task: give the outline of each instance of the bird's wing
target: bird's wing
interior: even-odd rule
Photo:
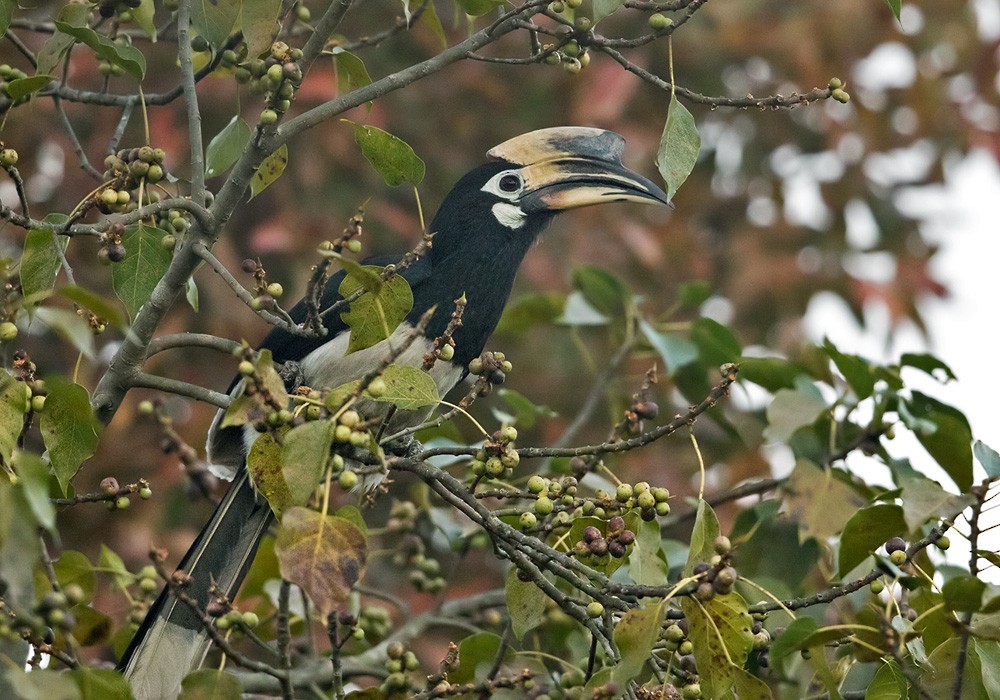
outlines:
[[[326,315],[323,320],[327,335],[320,337],[297,335],[277,327],[271,329],[258,348],[271,350],[273,360],[279,364],[291,361],[301,362],[311,353],[349,331],[339,312]],[[244,426],[219,427],[224,411],[220,410],[216,415],[209,429],[207,446],[214,473],[224,478],[233,478],[243,463],[247,451]],[[342,270],[328,278],[319,305],[321,313],[342,299],[339,289],[347,273]],[[424,259],[419,259],[400,272],[412,288],[417,288],[430,274],[430,264]],[[288,312],[294,323],[301,324],[306,320],[308,306],[303,298]],[[366,260],[362,264],[382,267],[399,261],[400,255],[374,257]],[[227,391],[232,395],[238,395],[241,390],[240,377],[236,376],[232,381]],[[411,322],[423,312],[415,308],[410,318]]]
[[[243,427],[217,428],[222,415],[220,410],[210,430],[209,451],[213,461],[230,466],[235,482],[177,568],[192,577],[186,593],[204,609],[209,600],[209,588],[213,582],[218,591],[233,598],[251,563],[253,554],[272,521],[270,506],[257,495],[243,467],[246,453]],[[181,679],[201,662],[210,644],[201,621],[190,609],[164,590],[152,607],[119,665],[133,682],[134,695],[141,700],[176,696]],[[269,349],[277,363],[301,359],[349,330],[338,312],[323,318],[327,333],[324,337],[305,337],[274,328],[260,345],[260,349]],[[329,308],[340,299],[339,288],[345,276],[343,270],[331,277],[325,285],[319,306],[321,311]],[[429,264],[418,261],[402,272],[412,287],[428,276]],[[297,324],[306,320],[307,306],[302,300],[288,313]],[[399,261],[397,256],[368,259],[365,264],[384,266]],[[241,386],[237,376],[228,390],[238,392]],[[162,659],[172,659],[165,665]]]

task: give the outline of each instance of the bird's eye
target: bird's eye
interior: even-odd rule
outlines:
[[[513,193],[518,191],[522,185],[521,179],[517,175],[511,174],[507,174],[500,178],[498,184],[500,191],[507,193]]]

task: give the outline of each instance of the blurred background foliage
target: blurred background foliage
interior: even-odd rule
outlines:
[[[863,322],[868,304],[886,307],[894,324],[921,321],[920,302],[949,292],[930,270],[936,250],[921,235],[920,223],[895,205],[899,189],[939,182],[948,163],[979,146],[998,153],[997,3],[989,0],[923,0],[904,3],[900,23],[879,0],[709,3],[673,38],[677,84],[703,94],[738,96],[808,91],[840,76],[853,99],[779,111],[715,109],[689,103],[703,140],[700,160],[669,211],[619,206],[584,210],[565,216],[529,255],[521,271],[509,315],[488,347],[505,352],[516,368],[507,385],[557,412],[522,433],[519,444],[547,444],[560,435],[621,340],[618,325],[571,328],[548,322],[573,284],[573,270],[586,264],[610,272],[638,297],[645,316],[676,322],[679,335],[702,313],[725,324],[752,354],[774,353],[809,362],[801,318],[816,295],[831,291]],[[576,75],[549,65],[508,66],[466,61],[345,116],[378,126],[406,140],[428,165],[420,196],[427,220],[452,184],[494,145],[514,135],[551,125],[574,124],[611,128],[627,137],[626,164],[651,176],[669,97],[596,52],[587,68]],[[215,253],[234,270],[243,258],[258,257],[291,299],[303,291],[317,242],[338,234],[357,207],[365,205],[365,253],[403,252],[420,239],[421,223],[411,189],[390,189],[359,155],[348,124],[325,123],[289,145],[290,167],[272,187],[237,211]],[[211,503],[191,501],[175,456],[161,453],[159,427],[136,416],[135,405],[149,394],[133,390],[76,484],[78,491],[95,490],[101,477],[149,478],[158,497],[118,514],[95,508],[73,508],[74,528],[62,530],[64,547],[82,550],[96,561],[99,539],[139,566],[151,541],[179,556],[211,510]],[[39,100],[8,115],[1,138],[22,153],[21,167],[34,211],[68,212],[96,183],[81,175],[71,144],[47,102]],[[698,434],[712,492],[770,471],[760,443],[765,422],[756,397],[738,386],[722,420],[700,422]],[[196,331],[257,342],[268,330],[208,269],[199,272],[200,313],[179,303],[160,332]],[[673,439],[631,454],[618,465],[623,480],[647,479],[681,495],[697,493],[697,458],[687,439]],[[375,47],[357,50],[374,78],[437,53],[441,41],[420,21],[413,29]],[[240,110],[252,122],[261,102],[222,73],[199,84],[206,142]],[[227,386],[236,362],[206,349],[158,355],[149,371],[222,390]],[[167,171],[187,178],[185,112],[179,101],[148,110],[152,144],[167,150]],[[610,388],[608,405],[584,429],[585,440],[602,440],[651,365],[663,362],[653,351],[635,356]],[[120,111],[68,103],[64,105],[91,161],[99,166]],[[400,3],[368,0],[355,6],[340,30],[349,41],[396,20]],[[201,446],[214,408],[172,398],[168,404],[177,430],[192,445]],[[70,247],[80,285],[110,291],[109,269],[96,263],[97,244],[83,239]],[[166,43],[148,47],[147,94],[176,85],[175,48]],[[316,67],[301,88],[293,112],[334,96],[338,85],[333,65]],[[43,374],[64,371],[77,359],[67,346],[35,343],[31,353]],[[90,52],[76,51],[67,69],[79,87],[100,90],[104,81]],[[644,15],[621,11],[601,24],[604,35],[634,36],[647,31]],[[698,399],[664,377],[657,388],[662,415],[672,415]],[[663,77],[668,70],[666,42],[656,42],[629,55],[636,63]],[[467,32],[466,20],[448,2],[437,3],[450,43]],[[709,296],[700,306],[678,305],[683,284],[705,281]],[[9,225],[0,230],[0,243],[12,256],[20,249],[22,233]],[[491,49],[511,56],[527,53],[526,39],[518,34]],[[134,115],[121,146],[142,145],[142,120]],[[84,362],[78,381],[92,387],[105,367]],[[0,60],[26,69],[23,58],[3,41]],[[119,331],[110,329],[97,340],[105,361]],[[43,3],[32,12],[41,19],[58,10],[58,3]],[[503,403],[496,396],[476,407],[480,414]],[[3,202],[14,202],[13,188],[2,183]],[[368,577],[392,575],[374,563]]]

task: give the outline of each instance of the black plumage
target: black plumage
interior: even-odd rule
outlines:
[[[454,309],[454,301],[464,294],[467,300],[461,325],[454,333],[455,355],[434,378],[443,394],[465,374],[468,362],[479,355],[499,321],[524,255],[559,210],[622,200],[667,204],[666,195],[654,184],[620,164],[624,141],[613,132],[577,127],[565,127],[532,132],[506,142],[489,152],[493,160],[463,176],[445,199],[431,224],[432,240],[430,251],[401,272],[413,291],[413,307],[403,324],[412,328],[429,308],[437,307],[414,354],[407,359],[416,365],[432,339],[444,332]],[[235,482],[178,567],[192,577],[187,593],[205,607],[211,585],[233,598],[272,519],[270,508],[255,492],[243,466],[248,444],[244,427],[217,428],[218,418],[209,436],[209,459],[232,472]],[[186,606],[177,603],[164,591],[156,602],[121,661],[138,700],[173,696],[190,667],[199,665],[209,644],[201,622]],[[385,357],[388,347],[384,344],[344,357],[348,327],[337,312],[324,316],[325,337],[304,337],[274,328],[259,347],[269,349],[276,363],[300,362],[303,382],[316,389],[329,388],[359,377]],[[340,298],[338,291],[345,274],[341,272],[328,280],[319,307],[327,309]],[[306,319],[306,305],[302,301],[289,312],[296,324]],[[397,262],[395,257],[367,261],[379,265]],[[230,390],[239,392],[242,386],[236,381]],[[423,418],[418,411],[409,420]]]

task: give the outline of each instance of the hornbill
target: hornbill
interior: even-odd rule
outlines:
[[[275,327],[259,347],[270,349],[275,363],[297,362],[303,383],[315,389],[331,388],[359,378],[385,358],[392,343],[408,336],[426,311],[436,307],[421,336],[395,362],[420,366],[423,356],[449,323],[456,299],[465,294],[466,302],[460,325],[453,333],[454,355],[448,362],[438,361],[430,371],[442,396],[466,375],[469,362],[481,354],[502,313],[521,260],[541,232],[559,211],[617,200],[669,205],[667,195],[654,183],[623,166],[624,139],[614,132],[582,126],[541,129],[511,139],[488,151],[489,161],[466,174],[445,198],[429,229],[433,234],[429,252],[401,272],[413,291],[413,310],[391,337],[369,348],[345,356],[350,330],[337,313],[326,315],[324,337],[303,337]],[[221,428],[218,415],[209,433],[208,456],[215,470],[225,471],[234,482],[178,567],[192,578],[186,592],[204,607],[210,599],[209,589],[234,597],[273,518],[268,503],[257,494],[243,465],[255,432],[245,426]],[[201,620],[164,590],[149,612],[120,663],[138,700],[176,697],[183,677],[201,662],[210,644]],[[325,309],[337,301],[343,272],[328,279],[320,306]],[[289,312],[296,324],[304,322],[308,308],[303,300]],[[368,261],[385,265],[399,258]],[[240,382],[233,381],[231,394],[240,391]]]

